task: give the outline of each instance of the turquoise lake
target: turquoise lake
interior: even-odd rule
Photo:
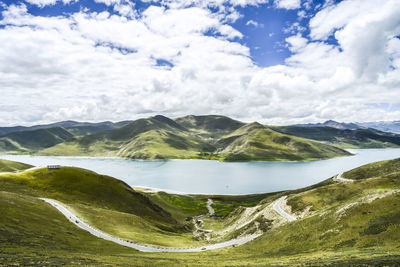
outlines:
[[[247,194],[268,192],[299,188],[311,185],[331,177],[341,172],[346,171],[365,164],[381,160],[400,158],[400,148],[389,148],[387,149],[371,149],[349,150],[354,156],[336,158],[327,160],[304,162],[224,162],[201,160],[142,161],[113,158],[86,158],[16,155],[0,155],[0,158],[23,162],[37,166],[43,166],[53,164],[57,164],[65,166],[74,166],[92,170],[98,173],[109,175],[122,180],[130,185],[148,187],[186,193],[211,194]]]

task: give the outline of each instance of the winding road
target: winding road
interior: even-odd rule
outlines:
[[[355,181],[351,179],[342,178],[342,174],[344,173],[341,173],[337,175],[334,179],[340,182],[346,182],[344,183],[350,182],[350,183]]]
[[[283,196],[277,200],[273,206],[273,209],[277,212],[282,216],[288,220],[289,222],[297,220],[295,219],[297,218],[287,213],[283,210],[282,211],[281,206],[283,202],[287,197],[288,196]]]
[[[255,234],[240,238],[231,240],[224,242],[198,247],[188,248],[170,247],[166,247],[156,246],[148,244],[140,244],[136,243],[113,236],[96,229],[84,222],[68,209],[67,210],[67,206],[58,201],[52,199],[46,198],[39,198],[42,200],[50,204],[59,211],[71,222],[82,229],[87,231],[93,235],[106,240],[125,246],[144,252],[199,252],[218,249],[231,246],[235,246],[243,244],[253,240],[262,234]],[[210,207],[209,212],[214,211],[211,207],[212,201],[207,203],[207,207]]]

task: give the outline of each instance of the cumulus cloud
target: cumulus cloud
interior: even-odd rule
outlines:
[[[301,0],[275,0],[274,2],[276,7],[278,8],[287,9],[296,9],[300,8],[301,4]]]
[[[400,111],[386,108],[375,103],[399,104],[400,100],[399,90],[400,86],[400,5],[398,1],[351,0],[325,6],[311,19],[308,31],[294,30],[284,41],[291,53],[284,64],[263,68],[252,62],[249,48],[238,40],[244,35],[229,24],[226,18],[234,10],[214,11],[199,5],[170,8],[160,5],[151,5],[140,13],[131,16],[83,10],[69,15],[43,17],[30,14],[25,5],[11,5],[3,11],[0,30],[0,88],[2,96],[0,102],[0,125],[47,122],[67,119],[84,120],[114,120],[133,119],[161,113],[171,117],[190,114],[223,114],[240,119],[275,124],[297,123],[330,119],[354,121],[399,119]],[[168,67],[160,66],[159,62],[170,62]],[[109,3],[114,6],[122,2]]]
[[[57,1],[64,2],[62,3],[67,4],[75,0],[24,0],[27,2],[33,5],[38,5],[36,6],[43,7],[48,5],[52,5],[56,4]]]
[[[297,52],[306,46],[308,41],[305,37],[304,39],[300,34],[296,34],[298,35],[291,36],[285,39],[289,46],[290,51],[295,52]]]

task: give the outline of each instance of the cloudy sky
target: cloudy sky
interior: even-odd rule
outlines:
[[[400,0],[319,0],[89,0],[0,0],[0,125],[27,125],[65,120],[93,121],[134,119],[159,114],[174,117],[190,114],[222,114],[246,121],[257,121],[272,124],[285,124],[322,121],[329,119],[348,121],[400,120]]]

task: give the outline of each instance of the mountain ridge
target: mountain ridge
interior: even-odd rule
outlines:
[[[271,160],[304,160],[321,159],[349,155],[346,151],[320,143],[300,138],[286,136],[286,139],[295,143],[282,142],[286,135],[274,131],[256,122],[247,124],[224,116],[215,115],[201,116],[186,116],[173,120],[161,115],[148,118],[136,120],[118,129],[113,129],[81,137],[76,137],[72,140],[38,152],[43,155],[65,155],[66,151],[71,151],[71,155],[116,156],[137,159],[183,159],[187,158],[200,159],[214,159],[226,161]],[[249,141],[260,132],[254,130],[262,130],[266,134],[256,142]],[[235,142],[237,138],[229,135],[241,135],[240,140]],[[294,143],[302,146],[293,146]]]

